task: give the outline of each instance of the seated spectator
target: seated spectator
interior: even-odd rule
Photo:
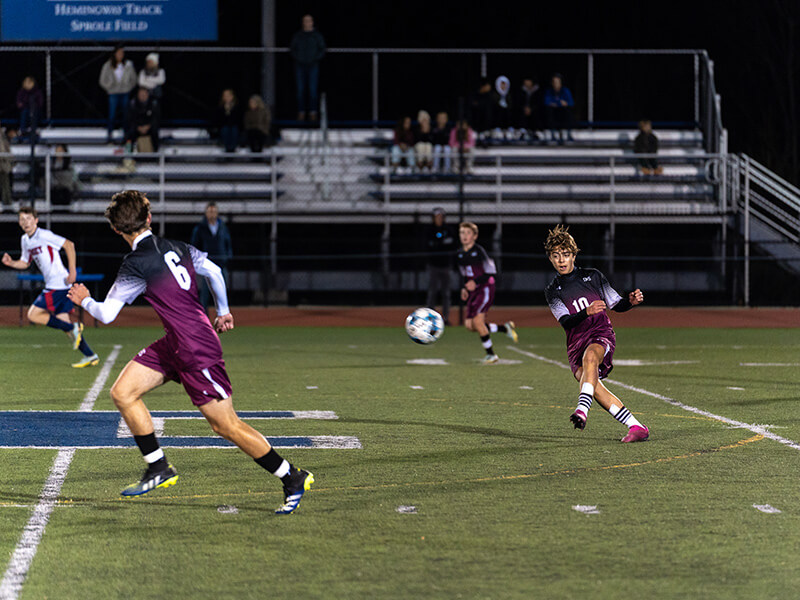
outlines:
[[[66,144],[60,144],[56,146],[51,163],[50,188],[51,186],[51,203],[57,205],[70,205],[78,188],[77,180],[74,170],[71,165],[71,159],[68,148]]]
[[[420,110],[417,117],[418,125],[414,134],[415,141],[414,150],[416,157],[417,169],[424,170],[430,171],[432,166],[433,142],[433,136],[431,128],[431,119],[428,111]]]
[[[475,131],[471,128],[466,120],[462,120],[457,122],[450,134],[449,144],[452,153],[455,157],[455,171],[460,172],[461,165],[460,160],[461,153],[463,145],[463,153],[465,160],[465,172],[471,175],[473,168],[473,163],[474,159],[473,152],[476,142],[476,138]]]
[[[165,84],[166,78],[164,69],[159,67],[159,53],[151,53],[146,56],[145,64],[145,68],[140,71],[138,79],[138,86],[146,88],[149,92],[151,97],[161,102],[163,94],[162,86]]]
[[[505,139],[513,136],[512,121],[512,98],[510,94],[510,80],[505,76],[499,76],[495,81],[495,90],[492,95],[492,122],[495,134],[495,137]]]
[[[544,99],[546,127],[550,130],[553,142],[557,137],[559,144],[564,142],[563,130],[566,130],[567,138],[570,141],[574,141],[571,131],[573,120],[572,110],[575,102],[569,89],[563,86],[561,74],[555,73],[551,80],[551,87],[546,90]]]
[[[634,153],[641,154],[658,154],[658,138],[652,131],[652,124],[650,120],[643,120],[639,122],[639,133],[635,139],[634,144]],[[637,160],[641,174],[646,175],[661,175],[664,171],[655,157],[650,157]]]
[[[433,152],[433,168],[434,172],[440,172],[440,168],[442,164],[442,157],[444,164],[444,172],[450,172],[451,166],[451,149],[449,144],[450,136],[450,127],[448,121],[448,114],[442,111],[436,114],[436,126],[433,130],[432,134]]]
[[[248,102],[248,107],[244,114],[244,119],[243,124],[248,145],[252,152],[261,152],[266,142],[270,142],[271,112],[259,95],[252,95]]]
[[[413,147],[415,142],[414,135],[411,125],[411,117],[407,116],[399,120],[394,132],[393,143],[391,150],[391,163],[393,171],[402,172],[401,161],[404,160],[409,170],[413,170],[414,164],[414,151]]]
[[[538,139],[537,131],[540,129],[540,111],[541,99],[540,88],[533,78],[525,78],[517,96],[516,106],[517,108],[517,126],[533,139]]]
[[[44,103],[44,97],[41,89],[37,86],[36,81],[32,76],[26,76],[23,81],[21,88],[17,91],[16,104],[20,114],[19,127],[19,136],[17,141],[22,142],[27,140],[30,134],[30,142],[35,142],[37,138],[36,134],[41,116],[42,110]]]
[[[125,142],[128,149],[132,151],[134,144],[137,151],[142,153],[157,152],[159,148],[159,135],[160,107],[158,101],[151,97],[147,88],[139,87],[135,96],[129,103]]]
[[[492,108],[491,85],[488,79],[484,79],[480,81],[479,89],[469,97],[468,118],[475,128],[481,138],[487,136],[491,128],[492,120]]]
[[[225,152],[230,153],[235,152],[239,144],[240,131],[239,127],[242,120],[241,111],[235,94],[232,89],[224,89],[221,95],[220,101],[214,116],[214,124],[219,137],[219,142],[225,147]]]
[[[11,180],[14,161],[11,151],[10,142],[5,129],[0,128],[0,155],[5,155],[0,157],[0,203],[3,208],[11,206],[12,201],[11,184]]]

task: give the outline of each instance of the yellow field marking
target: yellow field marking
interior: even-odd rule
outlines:
[[[479,478],[432,481],[423,481],[361,486],[348,486],[325,488],[313,488],[311,492],[362,491],[420,486],[428,486],[493,482],[493,481],[516,480],[594,472],[617,469],[623,469],[670,462],[697,457],[707,454],[738,448],[764,439],[763,435],[758,434],[731,444],[714,448],[684,454],[638,462],[560,470],[516,475],[502,475]],[[199,499],[268,496],[278,495],[276,491],[250,491],[242,492],[210,494],[176,495],[167,496],[161,495],[153,496],[152,500],[195,500]],[[56,504],[84,504],[83,500],[61,499]],[[113,498],[107,502],[136,502],[137,499]],[[143,497],[139,502],[147,502]],[[95,504],[90,501],[86,504]],[[0,507],[5,506],[0,502]]]

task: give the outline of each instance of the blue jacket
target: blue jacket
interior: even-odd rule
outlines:
[[[574,103],[572,95],[569,89],[563,86],[557,94],[552,87],[548,88],[545,93],[544,100],[545,107],[555,104],[557,106],[561,106],[561,100],[565,100],[568,106],[574,106]]]
[[[221,267],[225,267],[227,263],[232,257],[232,244],[230,234],[228,229],[224,222],[220,219],[216,220],[219,226],[216,235],[213,235],[207,221],[204,217],[202,220],[193,230],[190,243],[198,249],[205,252],[209,255],[209,259]]]

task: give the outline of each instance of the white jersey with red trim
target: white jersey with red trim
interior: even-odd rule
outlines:
[[[60,257],[60,250],[67,239],[58,235],[49,230],[38,227],[32,235],[23,234],[21,241],[21,260],[27,263],[35,262],[44,278],[46,290],[51,290],[69,289],[70,285],[65,281],[69,274]]]

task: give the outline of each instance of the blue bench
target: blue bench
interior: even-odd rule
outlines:
[[[19,307],[19,325],[24,326],[24,281],[44,283],[44,277],[38,273],[20,273],[16,275],[19,283],[20,300]],[[83,273],[81,268],[76,268],[76,281],[82,283],[94,283],[93,288],[95,298],[98,293],[98,284],[105,278],[104,274],[87,274]],[[79,305],[79,319],[83,321],[83,309]],[[95,320],[95,327],[97,327],[97,320]]]

